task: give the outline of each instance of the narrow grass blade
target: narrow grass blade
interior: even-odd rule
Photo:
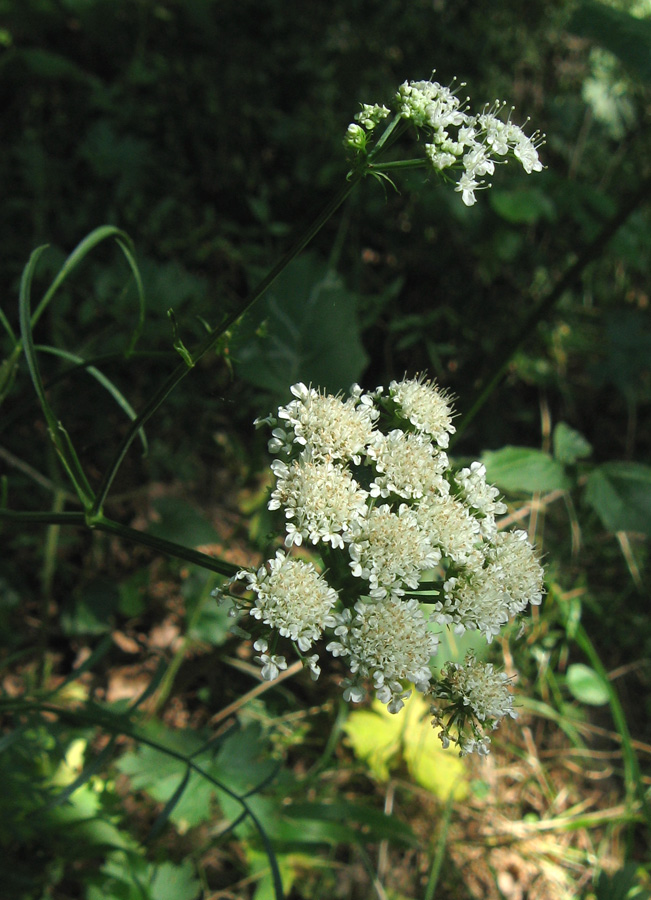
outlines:
[[[32,330],[33,326],[30,306],[32,282],[37,263],[45,248],[43,245],[32,253],[21,279],[19,302],[19,313],[22,341],[29,372],[40,404],[46,418],[53,443],[82,503],[87,507],[92,506],[94,496],[68,434],[62,424],[58,422],[47,399],[38,363]]]
[[[36,349],[40,352],[44,352],[67,360],[78,366],[85,367],[86,371],[102,385],[116,402],[125,412],[131,421],[137,419],[137,414],[128,401],[117,387],[99,370],[95,366],[87,365],[84,359],[68,351],[46,345],[37,345]],[[139,434],[143,447],[146,454],[148,446],[145,434],[144,429],[140,429]]]

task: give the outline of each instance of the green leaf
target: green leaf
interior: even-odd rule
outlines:
[[[218,534],[209,522],[195,509],[187,501],[173,497],[163,497],[155,501],[153,505],[157,515],[157,520],[150,523],[148,530],[151,534],[159,538],[189,547],[196,547],[216,543],[219,539]]]
[[[500,190],[494,189],[489,192],[491,206],[500,217],[513,224],[533,224],[541,219],[552,221],[557,217],[554,205],[548,195],[537,189],[507,190]]]
[[[155,867],[151,880],[151,900],[195,900],[201,894],[201,885],[194,873],[193,865],[190,860],[186,859],[179,866],[169,862],[164,862]]]
[[[65,607],[61,615],[61,625],[63,630],[67,635],[90,634],[101,634],[111,629],[114,623],[114,617],[119,607],[120,595],[118,587],[114,581],[104,577],[97,577],[79,589],[75,596],[71,598]]]
[[[588,705],[597,706],[605,705],[609,700],[609,692],[600,675],[594,669],[584,664],[578,663],[568,666],[566,680],[568,688],[573,696],[580,702]]]
[[[386,839],[402,845],[417,846],[419,841],[409,825],[391,816],[361,804],[340,801],[329,803],[297,802],[283,808],[283,815],[292,820],[303,821],[309,819],[320,821],[344,822],[350,825],[355,824],[364,828],[364,835],[375,841]]]
[[[618,870],[610,874],[603,871],[599,873],[594,896],[596,900],[649,900],[651,894],[641,886],[641,878],[638,874],[639,867],[634,863],[627,863]]]
[[[360,340],[356,309],[356,296],[348,291],[337,274],[311,254],[305,254],[296,260],[278,277],[256,309],[253,321],[250,316],[247,323],[265,321],[265,334],[252,336],[237,352],[236,369],[244,379],[278,398],[286,397],[290,385],[299,381],[321,387],[333,392],[349,388],[352,383],[358,380],[368,360]]]
[[[586,489],[586,498],[598,514],[605,528],[611,532],[625,531],[638,532],[651,536],[651,467],[642,464],[630,462],[610,462],[597,467],[589,476]]]
[[[486,467],[488,481],[507,491],[537,492],[569,489],[571,482],[560,462],[543,451],[523,447],[507,446],[499,450],[485,452],[482,457],[482,461]]]
[[[553,438],[554,458],[559,462],[566,465],[574,464],[579,459],[585,458],[590,456],[592,452],[592,446],[579,432],[572,428],[564,422],[560,422],[554,429]]]
[[[568,30],[584,37],[590,38],[619,58],[622,63],[647,82],[651,81],[651,17],[641,18],[594,0],[583,0],[576,9],[568,25]]]
[[[462,800],[468,793],[468,784],[464,761],[450,748],[444,750],[431,723],[427,703],[414,691],[403,709],[395,715],[390,714],[385,706],[375,699],[370,710],[361,710],[350,713],[344,727],[356,755],[367,763],[371,772],[381,781],[388,781],[391,767],[397,764],[402,756],[412,776],[416,782],[442,799],[447,799],[452,792],[456,800]]]

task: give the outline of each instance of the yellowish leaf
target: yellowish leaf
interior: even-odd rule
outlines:
[[[356,756],[364,761],[378,780],[388,781],[391,769],[403,759],[414,781],[443,800],[447,800],[451,792],[457,801],[466,798],[468,791],[468,781],[464,762],[452,748],[444,749],[431,723],[428,705],[421,695],[414,691],[403,709],[395,715],[388,712],[385,705],[375,700],[369,710],[359,710],[350,714],[344,727]]]

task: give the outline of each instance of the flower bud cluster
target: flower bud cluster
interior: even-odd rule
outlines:
[[[299,382],[291,388],[294,399],[272,416],[255,422],[272,428],[268,449],[278,457],[271,465],[274,481],[268,507],[284,516],[284,546],[256,572],[241,570],[230,584],[231,611],[254,640],[263,677],[272,680],[288,665],[280,643],[291,643],[315,680],[320,672],[318,646],[344,661],[349,671],[343,686],[346,700],[361,701],[369,683],[391,712],[398,712],[410,692],[407,682],[433,698],[434,723],[440,726],[443,743],[456,740],[462,752],[487,750],[483,734],[513,709],[505,678],[473,661],[459,667],[448,665],[435,680],[430,666],[438,644],[437,628],[449,627],[459,634],[468,629],[480,631],[489,643],[508,621],[542,598],[542,569],[524,531],[499,532],[496,517],[507,510],[497,491],[486,482],[486,469],[477,461],[455,473],[445,452],[455,428],[450,395],[422,375],[367,393],[354,384],[347,397],[327,395]],[[419,598],[427,600],[428,619]],[[306,561],[305,547],[316,562]]]
[[[538,148],[543,142],[543,137],[537,132],[528,136],[522,128],[511,121],[512,109],[502,118],[507,104],[498,100],[473,115],[468,110],[469,98],[462,102],[453,90],[434,81],[410,81],[401,85],[395,97],[394,106],[397,118],[408,122],[423,134],[424,156],[435,170],[448,176],[453,172],[459,172],[455,190],[461,194],[464,204],[471,207],[476,201],[475,191],[489,186],[484,177],[493,174],[497,163],[506,161],[509,156],[518,160],[527,174],[541,171],[543,167],[538,155]],[[386,107],[370,106],[365,103],[346,133],[344,144],[359,158],[366,158],[372,149],[374,129],[389,112]]]

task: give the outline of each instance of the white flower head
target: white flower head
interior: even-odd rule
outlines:
[[[420,606],[415,599],[405,600],[390,595],[378,601],[357,601],[352,619],[342,620],[339,630],[340,641],[335,645],[340,655],[346,655],[351,672],[355,677],[349,684],[350,690],[358,686],[360,678],[371,678],[379,700],[388,704],[389,712],[397,712],[404,704],[404,698],[410,694],[403,687],[402,681],[412,682],[419,691],[427,691],[431,679],[430,660],[437,650],[438,638],[429,630]]]
[[[526,532],[519,530],[508,532],[500,532],[493,538],[493,545],[488,554],[489,569],[497,573],[501,581],[502,588],[507,598],[509,615],[514,616],[521,612],[528,604],[538,605],[542,602],[544,573],[534,549],[528,540]]]
[[[490,739],[487,733],[495,729],[506,715],[517,719],[517,714],[513,708],[513,696],[510,689],[510,682],[505,673],[496,671],[491,663],[485,664],[477,661],[472,654],[468,654],[463,664],[449,662],[441,671],[439,680],[430,690],[436,704],[432,709],[434,716],[433,725],[441,727],[440,737],[446,747],[451,739],[459,746],[461,755],[474,752],[487,756],[490,746]],[[457,730],[451,735],[450,726],[453,722]]]
[[[270,466],[278,481],[267,506],[271,510],[283,508],[287,520],[285,546],[300,545],[305,538],[315,544],[322,541],[336,547],[343,547],[343,535],[357,519],[365,517],[367,511],[366,500],[368,493],[359,486],[348,470],[331,462],[314,462],[306,455],[288,465],[277,459]]]
[[[443,476],[449,465],[448,456],[435,445],[427,434],[407,433],[399,429],[394,429],[386,435],[376,430],[367,448],[367,457],[374,462],[377,473],[370,487],[371,496],[386,498],[392,493],[406,499],[416,499],[433,492],[446,492],[448,485]]]
[[[441,448],[446,448],[449,444],[449,438],[456,430],[452,422],[454,415],[449,394],[422,374],[413,379],[406,378],[399,382],[393,380],[389,387],[389,394],[396,406],[396,410],[399,416],[408,420],[416,431],[429,434]]]
[[[372,509],[367,517],[354,523],[346,537],[351,560],[350,566],[353,576],[369,580],[369,591],[373,597],[383,597],[390,591],[404,594],[404,586],[416,590],[423,571],[434,567],[440,560],[440,551],[432,545],[426,533],[420,528],[414,511],[403,503],[395,514],[388,504]]]
[[[302,652],[308,651],[314,642],[319,640],[325,627],[334,627],[336,621],[331,613],[337,602],[337,593],[317,571],[312,564],[287,556],[279,549],[275,557],[255,573],[244,573],[249,589],[256,594],[255,605],[249,610],[249,615],[275,630],[282,636],[296,642]]]
[[[459,565],[471,565],[475,567],[484,561],[480,550],[482,541],[480,522],[461,501],[450,495],[438,494],[430,494],[421,501],[415,511],[419,525],[428,536],[433,546],[438,546],[444,555]]]
[[[359,464],[363,450],[372,433],[375,421],[379,415],[379,411],[363,400],[363,396],[353,391],[352,395],[345,401],[339,396],[327,395],[299,383],[292,386],[291,391],[297,399],[278,409],[278,416],[284,423],[285,430],[294,437],[292,442],[302,448],[308,449],[313,460],[333,461],[338,460],[352,461]],[[278,434],[279,441],[286,435]]]
[[[489,643],[497,636],[509,619],[509,600],[498,572],[493,569],[481,569],[454,576],[446,580],[443,587],[443,599],[435,604],[435,611],[432,615],[433,620],[443,624],[451,624],[456,633],[461,634],[466,630],[479,630]]]
[[[456,474],[454,479],[458,487],[460,495],[466,505],[478,515],[482,534],[487,538],[493,538],[497,532],[495,516],[507,513],[507,506],[500,498],[499,489],[486,483],[486,468],[482,463],[475,461],[468,467],[463,468]]]

